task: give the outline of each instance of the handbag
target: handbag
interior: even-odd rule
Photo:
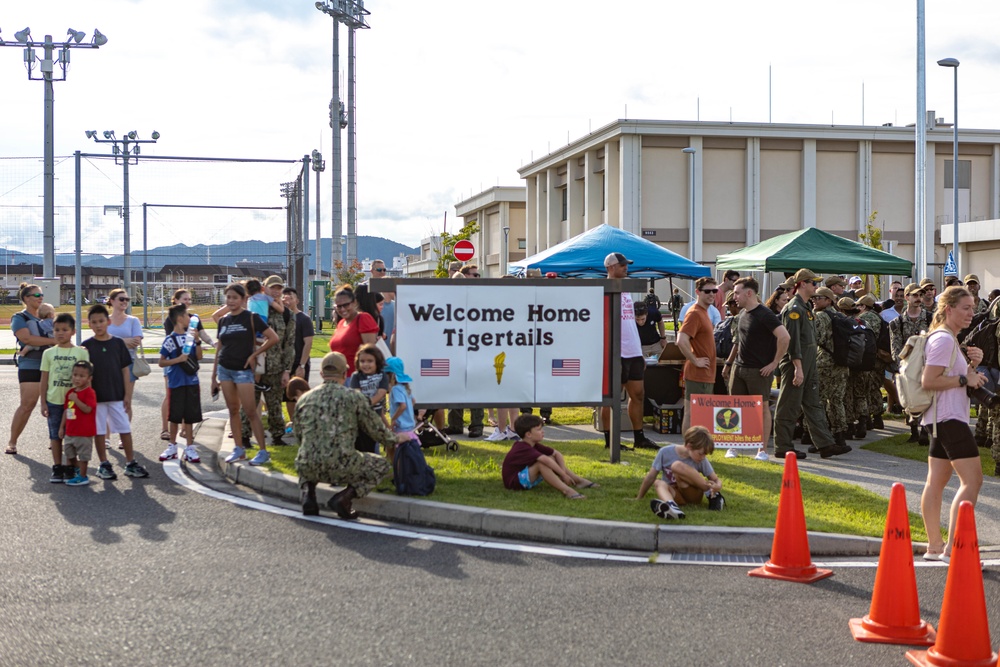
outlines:
[[[151,366],[145,358],[144,356],[144,352],[140,352],[134,359],[133,363],[132,372],[137,378],[145,377],[151,373]]]

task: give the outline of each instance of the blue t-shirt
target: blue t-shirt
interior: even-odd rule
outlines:
[[[26,329],[30,335],[37,336],[44,336],[39,325],[43,321],[24,310],[13,315],[11,322],[11,330],[14,334],[21,329]],[[45,347],[29,351],[26,355],[17,357],[17,365],[19,369],[30,370],[39,370],[41,366],[41,362],[43,351],[49,347]],[[25,346],[18,340],[18,350]]]
[[[270,303],[273,301],[273,298],[263,293],[259,293],[253,295],[248,298],[247,309],[260,316],[265,323],[267,323]]]
[[[199,385],[198,374],[188,374],[182,369],[180,364],[175,364],[164,368],[168,383],[168,388],[172,389],[187,386],[192,386]],[[160,351],[162,357],[169,360],[177,358],[182,354],[183,350],[184,337],[176,333],[172,333],[165,338]],[[196,354],[196,349],[193,349],[191,354]]]
[[[390,391],[390,416],[394,414],[401,404],[405,404],[406,408],[393,425],[394,432],[398,432],[412,431],[416,426],[412,397],[406,386],[401,384],[395,384]]]
[[[381,314],[384,324],[384,333],[387,338],[391,338],[395,328],[395,301],[384,304]]]

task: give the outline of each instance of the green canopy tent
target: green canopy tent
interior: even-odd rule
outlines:
[[[913,275],[913,262],[897,256],[815,228],[810,228],[781,235],[751,246],[718,256],[716,266],[717,270],[729,270],[778,272],[790,274],[802,268],[807,268],[819,274],[844,273],[909,276]]]

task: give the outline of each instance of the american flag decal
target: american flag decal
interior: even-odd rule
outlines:
[[[420,366],[420,375],[426,377],[447,377],[450,373],[450,361],[447,359],[421,359]]]
[[[580,376],[580,359],[553,359],[551,372],[552,376],[560,377],[567,376]]]

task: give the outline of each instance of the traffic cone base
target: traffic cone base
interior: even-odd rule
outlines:
[[[927,650],[911,650],[906,653],[906,658],[914,665],[918,667],[996,667],[998,655],[994,652],[991,658],[974,661],[962,660],[944,656],[936,652],[933,647]]]
[[[913,554],[904,486],[900,483],[894,483],[891,491],[870,610],[863,618],[850,619],[849,624],[854,640],[868,642],[932,646],[937,638],[933,627],[921,619],[913,559]]]
[[[918,625],[908,627],[888,626],[872,621],[867,615],[863,618],[853,618],[848,621],[853,636],[856,641],[873,643],[904,644],[926,646],[932,646],[936,638],[936,632],[933,626],[921,620]]]
[[[783,567],[768,561],[764,566],[752,570],[747,574],[754,577],[768,578],[807,584],[815,582],[833,575],[833,570],[818,568],[811,564],[806,567]]]
[[[832,576],[831,570],[817,568],[811,561],[797,461],[794,450],[786,454],[774,536],[770,558],[763,566],[748,572],[749,576],[774,579],[802,583],[811,583]]]

